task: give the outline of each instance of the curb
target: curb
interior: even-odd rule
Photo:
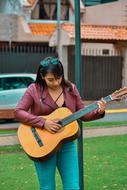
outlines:
[[[104,112],[109,113],[127,113],[127,109],[106,109],[106,111]]]

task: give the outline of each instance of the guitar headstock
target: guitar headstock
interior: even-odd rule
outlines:
[[[127,87],[123,87],[125,88],[120,88],[122,89],[117,90],[111,94],[112,101],[113,100],[119,100],[124,99],[127,95]]]

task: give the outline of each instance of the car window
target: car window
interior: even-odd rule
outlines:
[[[33,81],[34,83],[34,79],[33,79],[29,77],[6,77],[8,78],[4,78],[4,90],[17,89],[23,88],[27,88]]]
[[[2,79],[0,77],[0,91],[3,90]]]

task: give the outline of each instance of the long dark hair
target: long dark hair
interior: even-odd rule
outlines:
[[[46,58],[40,62],[40,65],[37,72],[37,76],[35,82],[36,83],[44,87],[42,88],[45,88],[46,84],[42,77],[45,77],[47,73],[54,73],[52,74],[56,77],[62,77],[62,83],[61,81],[62,86],[66,86],[64,85],[71,87],[71,83],[70,82],[65,80],[64,75],[64,71],[63,66],[61,62],[58,58],[54,57],[48,57]]]

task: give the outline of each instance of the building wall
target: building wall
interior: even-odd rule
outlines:
[[[87,55],[98,56],[96,55],[101,56],[110,56],[114,55],[117,56],[122,55],[122,52],[121,47],[115,45],[110,43],[81,43],[81,55]]]
[[[114,2],[110,3],[102,4],[94,6],[86,7],[86,11],[84,15],[84,22],[87,24],[107,25],[122,25],[127,26],[127,0],[121,0]],[[86,54],[86,49],[88,53],[92,55],[96,52],[100,52],[98,53],[102,54],[103,49],[109,49],[109,53],[112,54],[113,51],[115,55],[122,55],[122,86],[126,86],[127,84],[127,53],[126,53],[127,51],[125,46],[116,46],[112,44],[103,44],[105,43],[98,44],[94,43],[90,44],[91,43],[87,43],[82,46],[82,54]],[[91,51],[88,50],[91,48]],[[84,47],[85,45],[85,49]]]
[[[119,1],[118,1],[110,3],[102,4],[94,6],[86,7],[86,13],[84,15],[84,22],[87,24],[93,24],[110,25],[127,25],[127,17],[126,13],[127,9],[127,0],[121,0]]]

